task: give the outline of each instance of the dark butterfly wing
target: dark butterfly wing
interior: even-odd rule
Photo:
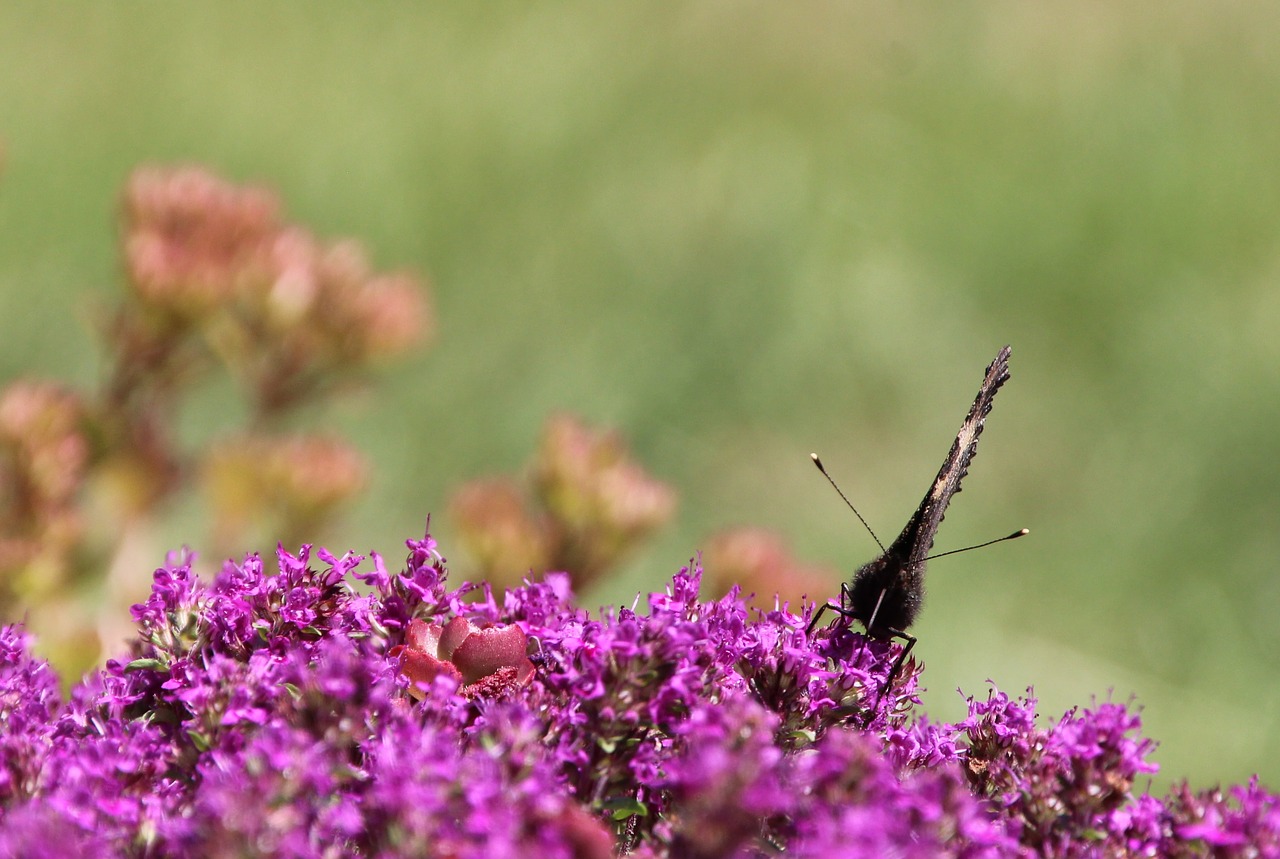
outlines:
[[[935,479],[931,488],[910,520],[887,554],[895,554],[895,548],[903,544],[899,553],[904,555],[907,564],[922,563],[931,550],[939,527],[951,498],[961,491],[961,484],[976,453],[977,443],[984,428],[985,420],[992,410],[994,398],[1000,388],[1010,377],[1008,366],[1011,348],[1005,345],[987,368],[982,385],[946,458]]]
[[[873,636],[897,635],[911,625],[923,602],[925,560],[928,556],[950,500],[961,488],[961,483],[976,452],[977,443],[997,392],[1009,378],[1008,361],[1012,349],[1006,345],[987,368],[981,388],[931,488],[896,540],[881,555],[858,570],[846,595],[850,604],[844,606],[845,612],[859,619]]]

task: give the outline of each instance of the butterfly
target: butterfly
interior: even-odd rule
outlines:
[[[843,618],[858,620],[865,628],[869,637],[882,640],[897,638],[905,643],[890,673],[885,687],[889,686],[917,641],[908,631],[923,606],[925,562],[934,558],[1021,537],[1029,532],[1025,529],[978,545],[930,556],[936,534],[952,497],[960,491],[997,392],[1010,377],[1008,365],[1011,348],[1005,345],[986,369],[981,387],[932,485],[898,537],[874,559],[860,567],[849,582],[842,585],[839,604],[829,603],[820,608],[809,625],[811,632],[825,608],[830,609]],[[864,524],[861,516],[828,474],[816,454],[811,454],[814,463]]]

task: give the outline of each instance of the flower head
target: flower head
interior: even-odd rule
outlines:
[[[198,579],[186,554],[174,555],[156,572],[151,597],[135,608],[136,633],[128,661],[111,661],[61,700],[49,666],[29,656],[27,634],[10,626],[0,634],[0,855],[210,855],[542,857],[549,859],[794,856],[1021,857],[1036,855],[1263,856],[1280,850],[1280,800],[1257,783],[1196,793],[1184,785],[1163,798],[1144,793],[1140,777],[1154,770],[1135,710],[1109,701],[1040,725],[1033,696],[970,699],[968,718],[952,725],[923,718],[914,695],[921,666],[911,665],[880,695],[898,646],[866,640],[842,622],[809,636],[809,613],[750,612],[736,594],[704,601],[696,564],[681,570],[642,607],[590,613],[576,606],[564,574],[526,583],[498,598],[487,588],[446,588],[447,570],[433,539],[412,540],[401,571],[312,548],[277,554],[272,575],[257,555],[227,565],[211,585]],[[420,707],[404,700],[406,677]]]

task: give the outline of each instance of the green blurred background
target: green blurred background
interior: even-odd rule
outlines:
[[[428,512],[448,554],[451,532],[444,501],[461,480],[515,470],[529,457],[545,415],[564,408],[624,430],[639,460],[682,493],[676,522],[585,603],[630,602],[636,591],[659,587],[719,526],[756,523],[786,534],[800,557],[852,570],[875,546],[806,459],[815,449],[883,538],[892,538],[928,486],[996,349],[1013,343],[1013,379],[1000,396],[977,463],[940,536],[939,551],[1030,527],[1030,539],[931,564],[930,599],[918,627],[931,715],[955,719],[988,678],[1012,693],[1034,683],[1045,719],[1094,697],[1138,700],[1163,769],[1155,786],[1186,775],[1197,787],[1259,774],[1280,786],[1280,255],[1280,23],[1274,4],[1199,1],[1134,4],[723,3],[3,5],[0,15],[0,381],[30,372],[91,386],[100,370],[89,313],[119,288],[114,205],[126,174],[140,162],[202,162],[236,181],[262,181],[281,191],[290,216],[323,234],[364,240],[379,268],[411,267],[431,276],[439,325],[438,342],[328,419],[374,458],[375,484],[331,547],[383,550],[394,564]],[[165,538],[175,546],[199,531],[190,510]]]

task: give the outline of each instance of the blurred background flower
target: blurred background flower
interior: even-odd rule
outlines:
[[[1280,629],[1271,616],[1280,592],[1280,289],[1280,166],[1280,21],[1270,4],[1177,0],[1160,4],[869,4],[548,6],[313,9],[236,4],[166,10],[10,5],[1,10],[0,379],[58,379],[82,395],[116,376],[94,345],[122,267],[145,319],[108,330],[141,361],[199,323],[201,349],[172,349],[161,365],[177,383],[216,360],[226,366],[165,425],[167,387],[122,404],[133,456],[113,471],[120,497],[144,500],[165,492],[167,470],[229,425],[239,432],[341,436],[367,461],[367,491],[317,542],[394,553],[430,510],[444,545],[459,546],[464,525],[445,513],[456,487],[486,475],[518,475],[553,412],[624,433],[633,462],[679,494],[681,514],[582,594],[584,605],[626,604],[727,526],[758,526],[786,536],[796,562],[851,571],[876,549],[806,459],[815,449],[881,536],[897,533],[935,473],[994,348],[1013,343],[1012,379],[988,425],[982,453],[939,534],[939,552],[1029,526],[1032,539],[932,564],[916,654],[929,665],[928,711],[938,718],[964,718],[951,690],[1035,685],[1045,711],[1061,711],[1096,694],[1138,695],[1165,779],[1280,782]],[[400,268],[431,273],[436,345],[387,366],[376,388],[321,402],[305,397],[351,387],[342,364],[403,342]],[[144,542],[167,549],[190,542],[216,565],[207,507],[184,495]],[[537,519],[510,524],[528,558],[543,550]],[[132,174],[142,164],[208,164],[201,173]],[[202,239],[189,257],[167,255],[179,226]],[[207,201],[195,215],[172,201],[172,182]],[[114,210],[126,183],[125,255],[115,239]],[[203,280],[211,270],[236,272],[231,285]],[[160,560],[151,547],[131,566],[147,570]],[[333,320],[365,319],[364,335]]]
[[[295,545],[321,537],[367,482],[366,460],[340,436],[285,432],[287,421],[307,405],[313,423],[334,403],[332,395],[369,379],[371,369],[426,339],[430,316],[423,287],[410,274],[376,274],[355,241],[324,243],[282,220],[276,195],[262,187],[230,183],[203,167],[144,166],[134,171],[125,184],[120,248],[125,268],[125,296],[100,314],[98,329],[108,367],[97,391],[80,395],[49,382],[21,376],[0,393],[0,610],[9,619],[30,616],[32,626],[69,679],[94,664],[101,652],[115,653],[127,629],[125,609],[142,594],[162,543],[151,538],[198,482],[207,499],[204,548],[216,557],[233,555],[248,546]],[[239,399],[211,414],[190,403],[219,380]],[[196,411],[203,430],[193,439],[182,424]]]
[[[469,577],[498,585],[515,586],[531,572],[567,571],[576,588],[586,587],[636,548],[638,544],[671,518],[676,502],[674,490],[649,476],[630,456],[618,432],[588,427],[575,417],[562,414],[549,417],[531,468],[531,499],[526,503],[518,480],[486,477],[459,486],[448,507],[475,565]]]
[[[739,527],[724,530],[710,536],[705,543],[703,584],[713,596],[727,593],[732,586],[739,585],[747,604],[762,611],[772,610],[778,604],[789,604],[791,611],[798,611],[805,602],[820,602],[839,597],[831,594],[832,583],[841,581],[841,573],[834,568],[804,562],[798,558],[779,534],[760,527]]]

